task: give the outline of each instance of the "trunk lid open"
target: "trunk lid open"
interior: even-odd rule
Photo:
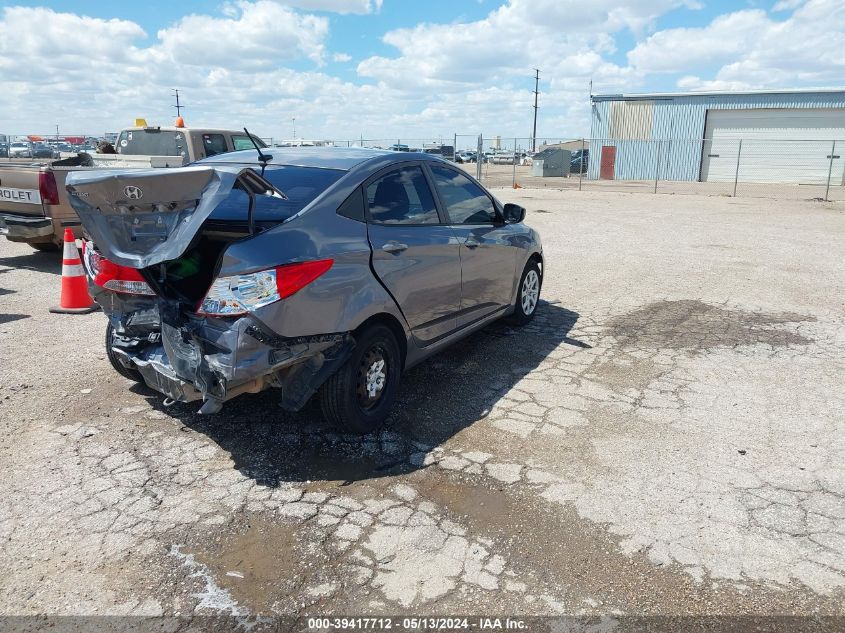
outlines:
[[[66,180],[69,198],[83,225],[103,255],[116,264],[139,269],[179,258],[189,247],[205,221],[228,196],[234,187],[244,188],[249,194],[282,195],[252,169],[239,166],[222,166],[208,167],[199,165],[173,169],[143,169],[71,172]]]

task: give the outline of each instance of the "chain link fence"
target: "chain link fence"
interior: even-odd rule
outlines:
[[[374,138],[278,141],[267,137],[268,145],[361,147],[436,154],[460,164],[468,172],[490,187],[544,188],[799,199],[845,200],[845,140],[781,140],[746,138],[692,139],[570,139],[558,137],[517,138],[498,135],[454,134],[408,138]],[[7,151],[11,142],[27,140],[25,135],[0,134],[0,143]],[[61,133],[61,138],[93,139],[92,135]],[[43,134],[43,142],[55,142],[56,135]]]
[[[476,137],[478,146],[487,148],[481,163],[464,167],[488,186],[592,190],[796,199],[845,200],[845,140],[733,139],[652,140],[638,139],[537,139],[537,149],[540,154],[522,154],[518,148],[531,147],[532,138],[510,139],[501,146],[508,152],[516,146],[517,152],[510,155],[511,164],[506,166],[494,152],[496,144],[486,137]],[[535,164],[544,156],[563,164],[563,173],[541,169]],[[554,155],[554,149],[565,150],[562,154]]]

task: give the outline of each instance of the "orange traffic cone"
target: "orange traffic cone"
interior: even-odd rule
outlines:
[[[515,182],[513,184],[513,189],[519,189],[523,188],[519,183]]]
[[[88,291],[88,285],[74,237],[71,228],[66,228],[64,234],[64,245],[60,305],[49,309],[51,313],[85,314],[97,310],[99,306],[94,303]]]

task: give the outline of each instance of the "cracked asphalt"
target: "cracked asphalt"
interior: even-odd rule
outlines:
[[[340,434],[322,421],[313,402],[297,415],[279,410],[273,392],[242,396],[211,417],[199,417],[195,405],[163,406],[161,397],[114,374],[104,356],[104,315],[66,316],[46,312],[58,299],[60,259],[1,240],[0,251],[0,615],[229,615],[245,619],[270,615],[383,614],[605,615],[607,631],[623,615],[845,615],[845,239],[845,206],[833,203],[544,190],[499,190],[496,195],[528,207],[528,222],[542,233],[546,260],[543,299],[534,322],[520,330],[494,324],[411,371],[403,379],[399,403],[385,431],[364,438]]]

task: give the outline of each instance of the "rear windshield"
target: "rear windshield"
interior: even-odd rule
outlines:
[[[143,130],[125,130],[120,133],[116,147],[118,153],[128,155],[179,156],[188,156],[188,143],[184,133],[179,131],[163,131],[155,129],[145,129]]]
[[[264,173],[264,178],[287,196],[287,201],[267,196],[257,196],[254,217],[257,222],[267,222],[276,223],[286,220],[309,204],[320,194],[342,177],[346,172],[341,170],[290,166],[277,166],[269,165]],[[234,189],[225,201],[220,204],[212,213],[208,220],[215,221],[230,221],[245,222],[247,218],[249,196],[242,190]],[[254,170],[260,174],[260,169]]]

